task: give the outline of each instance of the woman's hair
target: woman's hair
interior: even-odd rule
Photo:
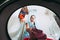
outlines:
[[[30,19],[31,17],[32,19],[32,16],[36,17],[34,16],[36,15],[31,15]]]
[[[23,6],[20,12],[22,11],[26,14],[28,14],[28,9],[26,5],[24,8]]]

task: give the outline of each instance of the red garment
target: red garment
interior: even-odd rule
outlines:
[[[54,39],[48,38],[45,40],[52,40]]]
[[[29,38],[24,38],[24,40],[29,40]]]
[[[21,19],[22,19],[26,16],[22,14],[21,14],[20,13],[18,17]]]
[[[24,40],[29,40],[29,38],[24,38]],[[48,38],[45,40],[54,40],[49,38]]]

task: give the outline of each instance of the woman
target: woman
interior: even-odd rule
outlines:
[[[26,25],[27,25],[28,23],[30,28],[34,28],[35,24],[35,15],[31,15],[30,20],[30,22],[27,22]],[[24,35],[24,40],[28,40],[30,37],[29,33],[25,30]],[[26,27],[27,27],[28,26],[26,26]]]

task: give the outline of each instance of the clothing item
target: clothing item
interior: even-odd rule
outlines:
[[[29,38],[24,38],[24,40],[29,40]]]
[[[22,10],[19,12],[25,15],[27,13]]]
[[[22,19],[26,16],[25,15],[21,13],[21,15],[20,13],[18,17],[21,19]]]
[[[31,28],[35,28],[35,21],[34,23],[30,21],[31,22],[27,22],[29,23],[29,27]]]
[[[28,29],[26,30],[29,32],[30,36],[30,40],[46,40],[47,38],[46,34],[44,34],[42,30],[39,30],[35,28],[30,29],[32,30]]]
[[[11,39],[13,40],[23,40],[24,36],[23,38],[24,35],[25,25],[24,21],[23,23],[20,23],[20,27],[15,36],[13,36],[15,37]]]

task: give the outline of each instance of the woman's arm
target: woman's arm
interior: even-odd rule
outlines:
[[[27,32],[31,32],[32,28],[29,27],[28,23],[26,23],[26,30]]]

